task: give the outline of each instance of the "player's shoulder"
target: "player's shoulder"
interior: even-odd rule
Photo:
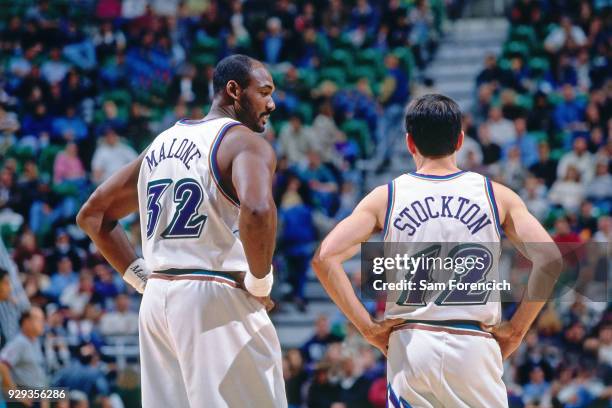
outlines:
[[[513,208],[525,207],[524,203],[520,196],[510,188],[499,182],[495,181],[491,181],[491,185],[501,220],[505,220],[505,215]]]
[[[255,132],[240,122],[238,122],[229,129],[223,141],[235,149],[237,152],[248,151],[260,154],[263,154],[267,156],[275,152],[269,142],[259,133]]]

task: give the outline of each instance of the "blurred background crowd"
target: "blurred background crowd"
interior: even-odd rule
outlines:
[[[212,98],[212,74],[215,63],[227,54],[244,53],[266,62],[278,87],[274,97],[277,108],[263,136],[275,147],[279,160],[274,192],[279,214],[278,247],[276,257],[278,309],[308,314],[309,261],[319,240],[371,189],[371,175],[395,177],[390,165],[397,151],[404,149],[403,112],[410,98],[438,90],[427,69],[448,29],[462,15],[462,0],[273,0],[80,0],[0,0],[0,230],[4,247],[0,251],[0,333],[0,374],[23,386],[69,386],[73,406],[139,407],[137,330],[139,296],[129,289],[75,225],[76,211],[94,188],[141,152],[156,135],[182,118],[202,118]],[[612,239],[612,155],[611,7],[608,0],[517,0],[507,2],[508,35],[500,54],[487,56],[474,82],[473,105],[463,106],[466,141],[457,159],[461,168],[480,172],[515,189],[557,242],[609,244]],[[550,303],[519,350],[506,364],[505,378],[512,407],[609,407],[612,393],[612,316],[608,303],[576,298],[561,304]],[[386,403],[385,362],[339,314],[318,315],[302,348],[286,348],[283,362],[290,407],[384,407]],[[121,222],[136,246],[141,238],[137,216]],[[373,314],[381,314],[384,304],[365,302]],[[503,309],[507,318],[513,310],[511,304]],[[407,159],[403,171],[415,168]],[[358,271],[350,276],[358,286]]]

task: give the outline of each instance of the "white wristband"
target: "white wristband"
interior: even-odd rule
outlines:
[[[123,279],[141,294],[143,293],[149,276],[151,272],[148,268],[143,258],[138,258],[132,262],[125,271],[123,275]]]
[[[271,291],[273,284],[273,268],[271,265],[270,271],[265,277],[260,279],[255,277],[250,271],[247,271],[244,281],[244,285],[248,292],[254,296],[259,297],[265,297],[269,295]]]

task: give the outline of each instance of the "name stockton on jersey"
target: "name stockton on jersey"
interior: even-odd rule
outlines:
[[[167,159],[175,158],[181,160],[187,169],[190,169],[190,163],[193,159],[202,157],[201,153],[194,142],[184,137],[178,145],[175,137],[166,151],[166,142],[162,143],[157,152],[154,148],[150,150],[145,157],[148,168],[149,171],[158,166],[158,164]]]
[[[472,200],[464,197],[444,196],[439,197],[427,196],[422,199],[414,201],[400,211],[394,219],[392,225],[400,231],[404,231],[410,236],[414,235],[418,228],[431,219],[435,219],[440,217],[444,218],[457,220],[466,226],[471,233],[473,235],[486,226],[492,223],[486,211],[480,208],[478,204],[469,202]]]

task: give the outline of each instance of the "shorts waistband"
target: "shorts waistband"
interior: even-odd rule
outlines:
[[[477,336],[479,337],[494,338],[491,334],[483,330],[482,329],[479,321],[461,320],[449,320],[439,321],[417,320],[406,320],[405,322],[394,327],[392,331],[411,329],[416,329],[430,331],[444,331],[452,334]]]
[[[174,268],[158,271],[154,271],[149,279],[175,280],[190,280],[213,281],[228,284],[234,287],[238,287],[238,281],[236,275],[239,272],[214,271],[199,269],[179,269]]]

